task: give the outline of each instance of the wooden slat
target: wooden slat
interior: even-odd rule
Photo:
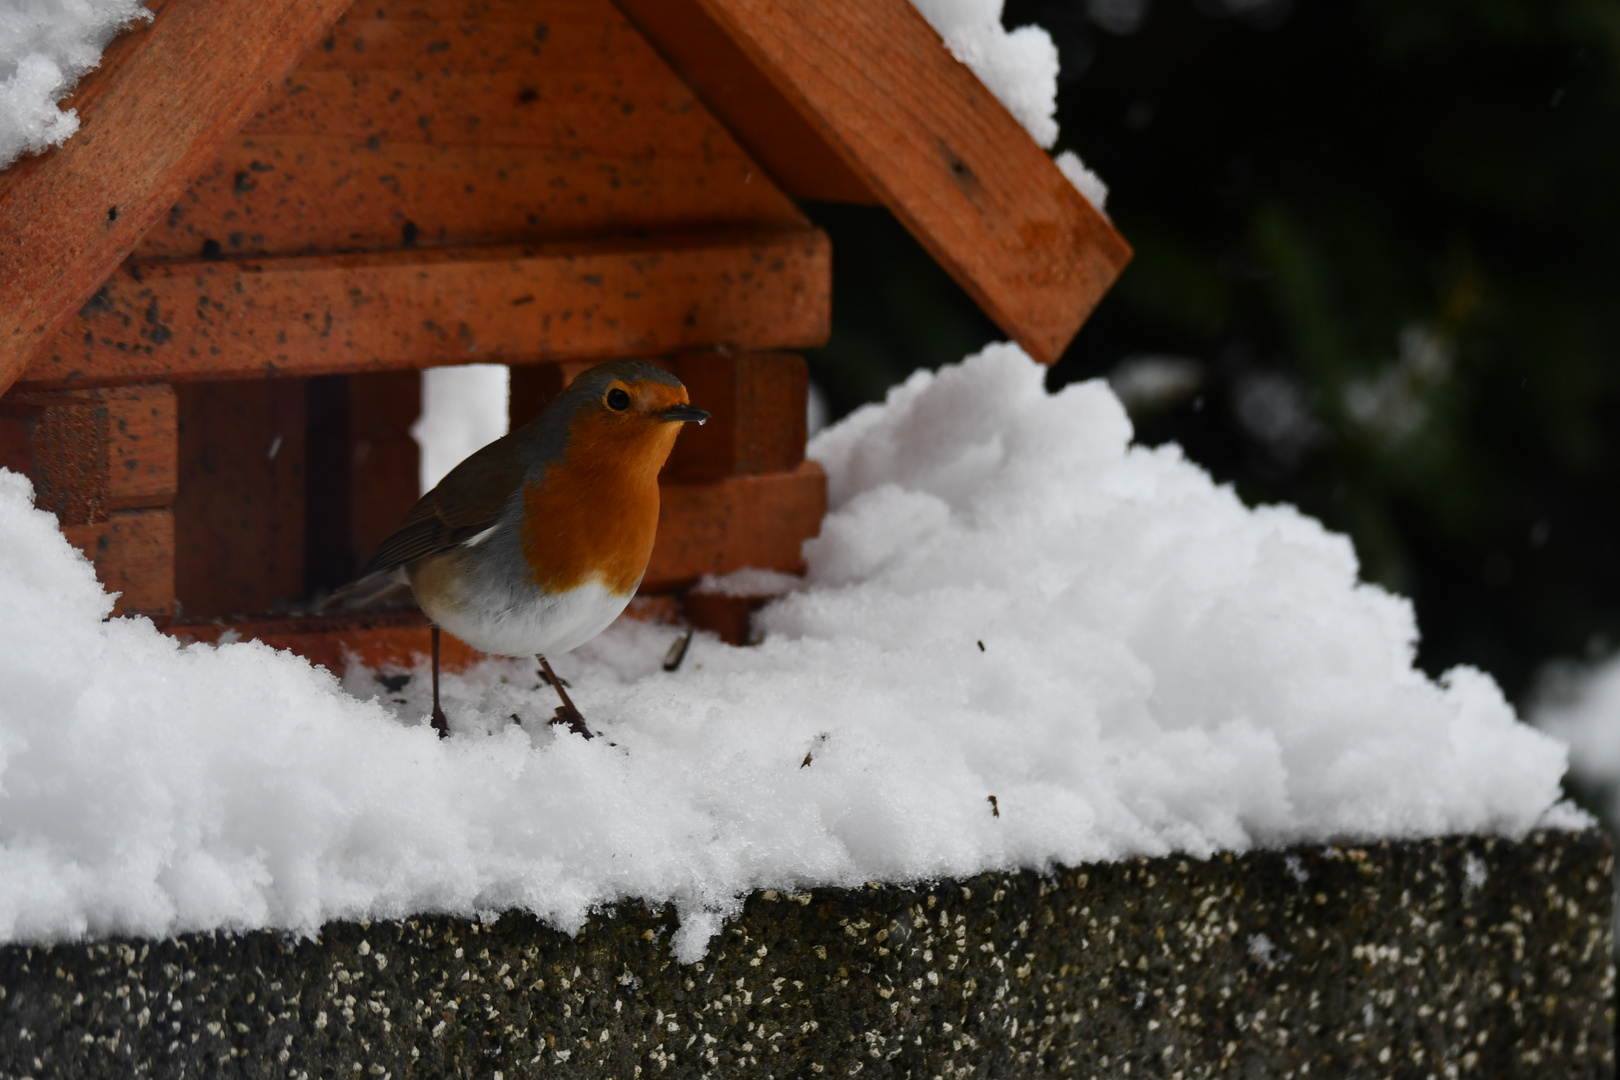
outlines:
[[[144,234],[173,205],[189,178],[203,169],[225,141],[250,116],[274,83],[323,35],[348,4],[342,0],[154,0],[155,21],[118,39],[66,105],[78,110],[82,129],[61,148],[23,162],[0,174],[0,394],[19,377],[32,356],[95,291]]]
[[[115,615],[165,615],[174,609],[174,512],[166,508],[151,510],[120,510],[93,524],[62,526],[62,532],[68,542],[83,552],[96,569],[96,576],[108,591],[120,594],[112,609]]]
[[[450,7],[391,2],[361,4],[347,13],[299,65],[299,73],[324,70],[471,71],[546,70],[567,73],[598,70],[601,56],[644,51],[649,48],[608,0],[555,0],[473,8],[466,5]]]
[[[691,0],[620,0],[620,6],[745,148],[786,192],[798,198],[872,205],[882,202],[877,193],[842,157],[738,45]]]
[[[36,505],[56,513],[62,525],[87,525],[103,522],[115,511],[170,506],[177,487],[177,423],[175,397],[172,388],[162,384],[119,388],[13,393],[0,398],[0,464],[29,476],[35,485]]]
[[[410,431],[421,412],[421,375],[415,371],[359,374],[350,377],[349,414],[349,517],[350,543],[356,569],[399,524],[418,499],[421,450]]]
[[[673,229],[808,228],[810,223],[608,0],[540,0],[518,21],[431,21],[416,4],[388,0],[351,11],[283,83],[135,252],[138,258],[211,254],[305,254],[417,246],[533,242],[569,237],[637,234]]]
[[[208,382],[177,387],[180,424],[180,482],[175,504],[176,535],[174,591],[185,616],[208,618],[270,611],[277,601],[303,597],[305,585],[306,388],[303,380],[290,379],[259,382]]]
[[[690,155],[743,156],[721,126],[696,101],[691,91],[647,50],[652,70],[610,69],[583,74],[556,72],[435,72],[430,79],[411,72],[303,72],[279,89],[264,111],[240,131],[247,139],[281,134],[443,145],[521,146],[566,151],[610,151],[616,153],[682,152]],[[703,147],[706,136],[717,144]]]
[[[619,156],[517,147],[404,145],[300,136],[262,136],[233,140],[207,172],[197,178],[168,216],[142,239],[137,258],[196,257],[207,251],[233,256],[546,241],[573,236],[722,228],[805,229],[809,222],[740,152],[706,155],[696,140],[685,150],[667,146],[652,154]]]
[[[656,544],[641,589],[650,592],[688,586],[706,574],[720,574],[747,567],[794,572],[803,572],[802,542],[818,534],[826,509],[826,478],[818,463],[808,460],[793,472],[735,477],[716,482],[687,484],[661,483],[661,510]]]
[[[82,385],[161,379],[176,381],[410,368],[507,359],[603,359],[717,346],[763,349],[817,346],[829,332],[830,252],[824,233],[802,232],[526,247],[401,252],[377,255],[128,264],[117,273],[35,362],[28,375],[29,384]]]
[[[672,368],[688,388],[690,399],[711,412],[711,420],[701,427],[688,426],[679,439],[661,477],[671,482],[696,482],[733,476],[794,471],[803,460],[806,442],[808,373],[804,360],[797,355],[774,353],[709,353],[685,353],[673,359]]]
[[[107,505],[112,511],[172,505],[178,489],[178,424],[176,395],[169,385],[157,384],[102,389],[94,392],[108,414],[108,474]]]
[[[1130,257],[1128,247],[976,77],[950,55],[937,34],[907,0],[618,0],[666,54],[679,55],[680,46],[669,30],[706,17],[730,38],[850,167],[996,322],[1038,360],[1053,362]],[[741,129],[749,127],[744,112],[729,113],[719,97],[710,101],[723,120]],[[743,139],[764,157],[760,144]]]

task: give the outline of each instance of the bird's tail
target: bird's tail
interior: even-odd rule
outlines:
[[[367,574],[339,588],[319,603],[315,609],[315,614],[326,614],[336,611],[353,611],[396,604],[410,595],[410,587],[403,566]]]

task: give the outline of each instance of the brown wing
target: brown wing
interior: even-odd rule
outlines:
[[[450,549],[496,524],[510,496],[522,485],[524,470],[517,443],[510,434],[482,448],[456,466],[436,487],[422,497],[395,531],[382,541],[361,572],[361,577],[394,570],[420,558]]]

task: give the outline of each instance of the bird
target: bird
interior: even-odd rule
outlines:
[[[444,629],[485,654],[534,657],[562,701],[552,720],[589,739],[592,734],[546,657],[570,651],[595,637],[621,614],[641,583],[653,548],[660,507],[657,477],[685,423],[705,423],[710,413],[691,404],[684,384],[666,369],[644,361],[612,361],[583,371],[533,420],[468,456],[421,498],[374,551],[356,579],[330,596],[321,608],[360,607],[407,584],[431,625],[433,702],[431,724],[443,739],[450,733],[439,695],[440,633]]]

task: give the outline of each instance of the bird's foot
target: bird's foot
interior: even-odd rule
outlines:
[[[570,730],[586,739],[594,738],[583,717],[576,709],[566,706],[558,706],[550,723],[554,725],[566,725]]]
[[[440,739],[447,739],[450,735],[447,718],[441,707],[435,706],[431,718],[431,725],[437,732]]]

